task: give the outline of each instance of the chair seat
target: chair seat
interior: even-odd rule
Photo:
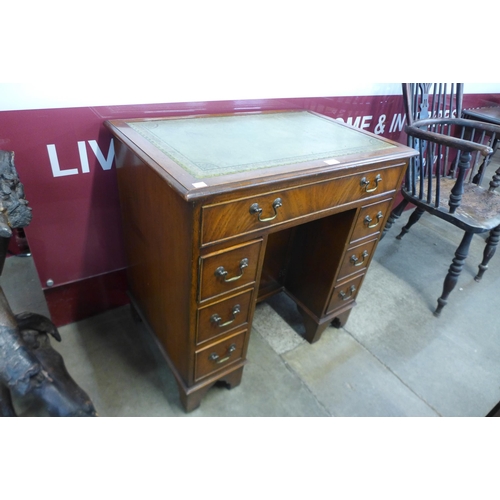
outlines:
[[[468,183],[464,185],[464,191],[460,205],[454,214],[449,214],[449,197],[456,180],[448,178],[441,178],[440,205],[439,209],[432,210],[435,215],[440,216],[453,223],[450,218],[458,220],[456,225],[463,226],[465,225],[474,232],[485,232],[497,227],[500,223],[500,194],[495,191],[490,192],[488,188],[484,188],[472,183]],[[432,204],[424,203],[425,206],[433,208]]]

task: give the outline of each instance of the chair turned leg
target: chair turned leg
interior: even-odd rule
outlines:
[[[478,275],[474,278],[476,282],[480,281],[485,271],[487,270],[489,262],[495,253],[498,243],[500,239],[500,226],[496,226],[490,233],[486,241],[486,246],[483,255],[483,260],[479,267]]]
[[[403,199],[391,213],[385,225],[380,239],[383,239],[386,234],[390,229],[394,223],[401,215],[408,204],[409,202],[405,199]]]
[[[473,235],[474,233],[466,232],[460,244],[455,253],[455,255],[444,282],[442,295],[438,300],[438,306],[434,313],[435,316],[439,316],[443,308],[447,303],[447,298],[454,288],[458,280],[458,278],[462,270],[468,254]]]
[[[493,176],[491,182],[490,180],[489,191],[491,192],[498,188],[500,185],[500,168],[498,168]],[[499,148],[498,144],[498,140],[495,149]]]
[[[411,227],[417,222],[418,222],[421,217],[425,211],[421,208],[417,207],[413,212],[409,218],[407,224],[403,227],[401,232],[396,238],[396,239],[401,240],[404,235],[408,233]]]

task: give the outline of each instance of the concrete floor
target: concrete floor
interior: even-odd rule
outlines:
[[[186,414],[181,407],[175,381],[165,361],[160,357],[143,325],[133,321],[128,305],[60,328],[62,343],[51,342],[63,356],[68,369],[75,380],[91,397],[100,416],[166,416],[173,417],[258,416],[295,416],[336,417],[373,416],[486,416],[500,399],[500,320],[495,316],[499,305],[500,273],[499,254],[494,257],[481,283],[473,279],[484,248],[484,237],[476,236],[458,284],[440,318],[432,314],[454,252],[462,236],[462,232],[426,214],[402,241],[394,239],[410,213],[405,213],[378,247],[354,309],[345,327],[340,329],[329,327],[318,343],[311,345],[301,338],[302,326],[294,305],[281,295],[257,307],[242,384],[230,391],[223,387],[211,388],[196,411]],[[9,257],[0,281],[14,313],[24,310],[49,314],[32,260],[28,257]],[[20,408],[21,416],[36,415],[34,410]]]

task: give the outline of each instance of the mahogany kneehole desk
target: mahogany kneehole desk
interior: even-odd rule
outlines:
[[[181,401],[187,412],[197,407],[206,391],[217,381],[224,381],[231,387],[240,384],[256,302],[284,290],[296,303],[304,320],[307,341],[316,342],[329,324],[344,325],[353,306],[409,160],[416,152],[409,148],[308,111],[287,111],[152,119],[111,120],[105,123],[117,139],[116,160],[128,265],[129,286],[132,303],[152,331],[178,383]]]

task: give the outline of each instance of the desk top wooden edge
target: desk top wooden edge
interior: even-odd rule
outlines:
[[[342,126],[383,142],[387,144],[387,149],[380,149],[369,153],[345,155],[337,164],[329,164],[323,160],[315,160],[265,168],[250,172],[236,173],[205,178],[193,177],[172,159],[157,148],[128,124],[135,121],[140,122],[146,122],[192,118],[220,117],[255,114],[282,113],[290,110],[267,111],[217,114],[190,115],[170,117],[136,118],[107,120],[104,124],[110,130],[112,134],[132,150],[139,158],[148,164],[172,187],[187,201],[192,201],[209,196],[256,186],[266,186],[281,182],[292,176],[296,179],[326,175],[333,173],[340,175],[344,172],[355,167],[362,168],[375,162],[405,160],[418,154],[416,150],[392,140],[335,120],[315,112],[308,111],[312,114],[334,121]]]

